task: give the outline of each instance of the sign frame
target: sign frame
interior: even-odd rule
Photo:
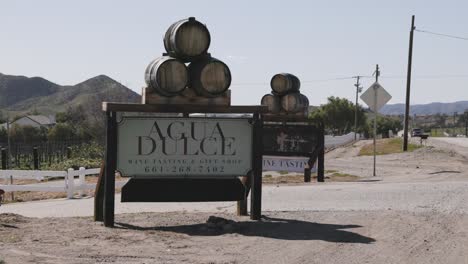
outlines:
[[[179,172],[176,170],[184,167],[170,166],[175,168],[176,172],[171,171],[159,174],[153,173],[142,174],[134,173],[127,173],[119,166],[119,162],[122,158],[120,156],[122,149],[120,149],[120,144],[117,144],[117,170],[121,173],[122,177],[129,177],[143,179],[150,179],[154,178],[165,179],[218,179],[235,178],[241,175],[247,175],[248,172],[252,170],[253,163],[252,159],[253,151],[253,117],[224,117],[220,118],[216,117],[190,117],[176,116],[172,117],[164,116],[126,115],[122,115],[117,122],[117,133],[118,143],[121,136],[121,130],[119,134],[119,130],[123,124],[124,125],[126,121],[141,120],[161,121],[162,122],[169,120],[173,120],[179,122],[204,121],[211,122],[221,122],[225,121],[230,122],[246,122],[248,123],[243,125],[249,125],[250,134],[247,139],[247,143],[243,142],[246,146],[250,145],[250,149],[241,154],[236,156],[248,156],[241,163],[249,162],[242,171],[230,173],[213,172],[209,173],[188,174],[186,171]],[[213,158],[206,157],[205,160],[213,161]],[[160,158],[156,155],[152,155],[153,159]],[[215,168],[224,168],[224,166],[220,165]],[[171,157],[171,159],[177,159],[177,157]],[[163,134],[165,129],[161,129]],[[163,170],[162,165],[159,169]],[[226,131],[221,132],[226,134]],[[205,168],[210,169],[210,166]]]
[[[205,113],[252,114],[253,134],[252,161],[252,170],[243,180],[237,179],[175,179],[167,184],[168,179],[149,179],[144,183],[132,178],[122,189],[122,195],[127,188],[134,197],[133,201],[122,198],[122,202],[163,202],[159,197],[154,197],[154,192],[150,188],[145,190],[145,193],[138,193],[138,187],[147,183],[156,184],[162,183],[176,189],[180,180],[186,187],[191,185],[191,181],[197,181],[199,188],[189,193],[182,193],[188,189],[177,189],[176,193],[165,192],[169,196],[167,201],[178,202],[184,201],[188,202],[199,201],[238,201],[238,206],[247,202],[247,196],[250,189],[251,213],[249,217],[253,220],[261,220],[262,167],[262,122],[261,113],[268,113],[268,108],[264,106],[250,106],[190,105],[156,105],[129,103],[121,103],[103,102],[102,109],[106,115],[106,141],[103,179],[105,184],[99,184],[96,191],[95,200],[95,219],[99,222],[101,218],[105,227],[113,227],[115,220],[115,179],[117,152],[117,114],[121,112],[162,113],[172,113],[181,114],[188,118],[190,113]],[[220,192],[220,186],[227,186],[231,189]],[[176,200],[178,194],[185,194],[181,199]],[[240,211],[241,216],[246,212]],[[153,200],[147,198],[152,195]]]
[[[316,123],[305,117],[277,116],[271,116],[265,117],[264,115],[262,134],[266,127],[270,125],[271,126],[296,127],[300,126],[309,129],[311,133],[315,133],[315,147],[309,151],[296,151],[290,152],[265,150],[265,145],[263,144],[262,156],[293,157],[304,157],[309,158],[308,163],[309,168],[304,170],[304,182],[311,182],[311,168],[313,168],[316,160],[317,160],[317,182],[324,182],[324,158],[325,152],[324,131],[324,127],[322,123]]]

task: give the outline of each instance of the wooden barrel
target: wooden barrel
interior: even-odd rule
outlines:
[[[272,93],[278,95],[285,95],[289,93],[299,92],[300,86],[300,82],[299,78],[294,75],[287,73],[280,73],[273,76],[270,83],[272,89]]]
[[[181,20],[171,25],[165,33],[164,44],[166,51],[173,56],[186,62],[193,61],[193,59],[206,54],[210,44],[210,34],[206,26],[198,21],[196,21],[194,17],[189,17],[191,18]]]
[[[229,69],[227,65],[221,61],[217,59],[210,57],[206,57],[191,63],[188,67],[190,80],[189,87],[191,88],[199,95],[207,97],[216,97],[222,95],[229,87],[231,83],[231,74]]]
[[[303,111],[307,111],[309,105],[309,101],[307,97],[305,95],[298,93],[291,93],[286,95],[281,98],[281,105],[283,109],[287,112],[292,113],[298,113]]]
[[[267,94],[263,96],[261,100],[261,105],[267,106],[269,111],[272,113],[279,113],[281,109],[281,97],[271,94]]]
[[[187,86],[188,82],[188,73],[186,65],[181,61],[177,59],[167,56],[163,56],[154,60],[150,63],[146,69],[145,74],[145,78],[146,84],[156,92],[162,95],[167,96],[174,96],[181,93]]]

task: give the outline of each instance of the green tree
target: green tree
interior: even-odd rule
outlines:
[[[7,134],[7,130],[4,128],[0,128],[0,142],[7,142],[8,140]]]
[[[48,132],[47,137],[49,141],[64,141],[72,139],[76,137],[76,135],[75,131],[70,125],[61,123],[57,123],[54,127],[50,128]]]
[[[13,124],[10,129],[10,137],[12,142],[24,143],[28,144],[30,143],[41,142],[46,140],[46,130],[43,128],[37,128],[32,126],[26,125],[28,126],[21,126],[14,124]]]
[[[378,136],[380,134],[384,137],[388,137],[389,135],[389,130],[392,130],[395,134],[404,127],[398,117],[394,117],[386,116],[379,115],[377,118],[377,132]],[[373,135],[373,123],[374,119],[372,118],[371,120],[370,118],[366,128],[366,134],[370,137],[374,136]]]
[[[354,103],[344,98],[334,97],[333,96],[328,98],[327,104],[320,106],[320,108],[315,111],[311,113],[310,118],[316,120],[322,121],[325,127],[330,133],[340,135],[348,133],[355,130],[354,129],[355,112],[356,108]],[[366,124],[366,117],[363,109],[359,104],[357,108],[358,114],[358,132],[363,132],[365,128]]]

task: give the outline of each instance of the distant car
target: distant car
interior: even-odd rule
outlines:
[[[416,128],[412,130],[411,136],[414,137],[420,137],[424,135],[422,134],[424,134],[422,129],[418,128]]]

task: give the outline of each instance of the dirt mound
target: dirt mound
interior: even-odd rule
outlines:
[[[5,224],[28,223],[26,222],[29,222],[30,218],[20,215],[11,213],[1,213],[0,216],[0,225]]]

